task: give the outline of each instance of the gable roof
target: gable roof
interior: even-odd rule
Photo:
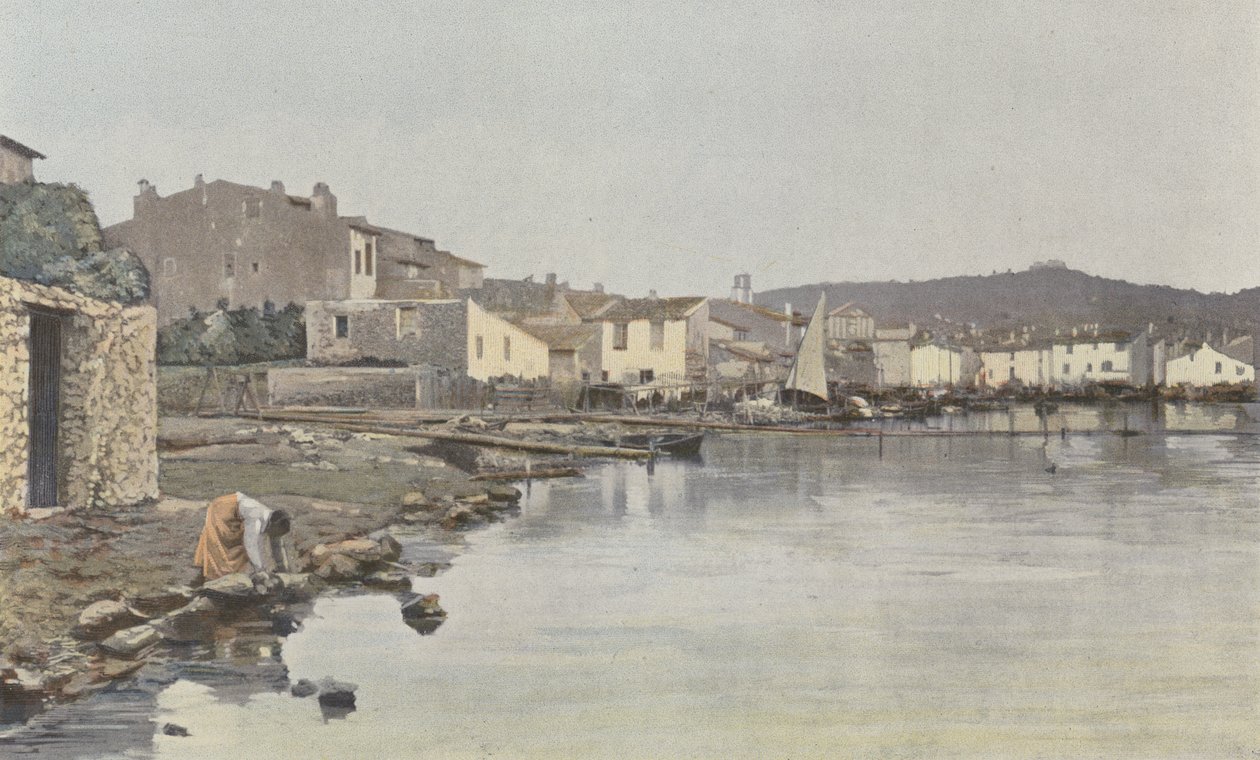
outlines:
[[[614,304],[622,298],[599,292],[570,291],[564,294],[565,300],[578,316],[583,319],[589,319],[599,316]]]
[[[547,344],[550,350],[569,351],[578,349],[601,332],[601,328],[597,325],[588,323],[578,324],[540,324],[519,320],[513,322],[522,330]]]
[[[1221,348],[1220,352],[1232,359],[1250,365],[1254,363],[1254,340],[1250,335],[1235,339]]]
[[[709,321],[742,331],[747,331],[749,328],[741,324],[733,322],[711,313],[709,317]]]
[[[627,299],[615,304],[597,318],[607,321],[625,321],[645,319],[668,320],[682,320],[689,316],[708,299],[704,297],[675,297],[671,298],[653,298]]]
[[[828,316],[852,315],[853,316],[871,316],[853,302],[848,302],[828,312]]]
[[[46,156],[4,135],[0,135],[0,147],[4,148],[28,158],[37,159],[45,159]]]

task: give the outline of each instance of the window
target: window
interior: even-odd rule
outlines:
[[[260,215],[260,199],[256,197],[250,197],[245,200],[243,204],[243,210],[245,218],[258,218]]]
[[[1014,352],[1010,352],[1009,358],[1013,361],[1016,359],[1016,353]]]
[[[1113,362],[1109,360],[1102,362],[1101,367],[1101,371],[1105,372],[1109,372],[1113,371]]]
[[[591,375],[589,371],[581,371],[581,381],[584,383],[590,383]]]
[[[358,249],[354,249],[354,274],[358,275],[362,274],[362,251]]]
[[[1235,372],[1237,376],[1243,376],[1245,373],[1244,367],[1240,366],[1235,366]]]
[[[994,378],[994,373],[992,369],[987,370],[987,379],[989,380],[993,380]]]
[[[608,382],[609,378],[609,370],[601,370],[601,382]]]
[[[503,358],[506,362],[511,360],[511,345],[510,336],[504,336],[503,343]]]
[[[397,320],[397,337],[400,338],[404,336],[417,336],[420,332],[418,318],[418,308],[414,307],[399,307],[396,312]]]
[[[1011,367],[1009,370],[1009,380],[1012,381],[1016,380],[1016,376],[1015,367]]]
[[[163,262],[163,275],[167,277],[173,276],[176,274],[177,266],[174,258],[166,258]]]
[[[663,350],[664,346],[664,321],[652,321],[650,324],[650,348],[653,350]]]
[[[408,263],[405,265],[406,271],[406,275],[408,279],[418,279],[420,275],[421,266],[414,263]]]
[[[260,262],[252,262],[251,269],[252,273],[257,274],[260,272]]]
[[[235,275],[235,269],[236,257],[234,253],[224,254],[223,265],[223,274],[224,278],[233,278]]]
[[[613,325],[613,350],[627,350],[628,346],[628,323],[618,323]]]
[[[1066,354],[1071,355],[1073,354],[1074,350],[1074,345],[1069,343],[1066,347]]]
[[[483,336],[478,335],[475,339],[475,354],[477,359],[482,359],[484,355],[484,343]]]
[[[348,316],[344,315],[336,315],[334,318],[335,338],[348,338]]]
[[[1086,368],[1086,373],[1092,373],[1093,371],[1093,367],[1092,363],[1087,363]]]
[[[1221,374],[1223,369],[1222,362],[1215,362],[1215,374]]]
[[[746,341],[749,339],[747,330],[738,329],[734,331],[734,340],[739,341]]]
[[[654,381],[654,370],[650,369],[641,369],[639,373],[639,382],[642,384],[650,383]]]
[[[370,239],[365,242],[364,257],[364,273],[368,276],[373,276],[374,268],[374,242]]]
[[[1070,364],[1065,363],[1063,366],[1063,373],[1065,376],[1071,374]]]

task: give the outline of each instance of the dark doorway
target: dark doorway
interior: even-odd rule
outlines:
[[[58,501],[57,447],[61,357],[61,318],[54,314],[31,310],[30,318],[29,434],[30,438],[28,472],[29,492],[28,505],[32,507],[56,506]]]

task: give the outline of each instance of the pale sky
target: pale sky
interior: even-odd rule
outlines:
[[[1103,276],[1223,291],[1260,285],[1260,6],[1248,0],[1028,2],[654,3],[469,2],[16,2],[1,0],[0,131],[49,155],[35,170],[42,181],[75,181],[90,191],[104,225],[129,218],[136,180],[146,177],[165,195],[190,187],[195,174],[264,186],[279,178],[291,193],[308,194],[316,181],[329,182],[343,212],[435,238],[440,246],[489,265],[489,276],[514,277],[556,271],[579,287],[597,281],[627,294],[726,294],[734,273],[749,270],[756,290],[818,281],[916,279],[1014,269],[1051,257]]]

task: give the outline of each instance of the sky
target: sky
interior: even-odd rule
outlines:
[[[35,170],[40,181],[74,181],[90,192],[104,225],[129,218],[137,179],[149,179],[162,195],[188,189],[196,174],[266,187],[275,178],[297,195],[324,180],[338,197],[340,211],[435,239],[440,247],[488,265],[488,276],[516,278],[553,272],[578,287],[597,282],[629,295],[727,294],[734,273],[751,272],[755,290],[821,281],[913,280],[1023,268],[1048,258],[1106,277],[1226,292],[1260,284],[1260,6],[1248,0],[1149,2],[1143,0],[822,2],[360,2],[0,2],[6,43],[0,59],[0,132],[49,155]]]

